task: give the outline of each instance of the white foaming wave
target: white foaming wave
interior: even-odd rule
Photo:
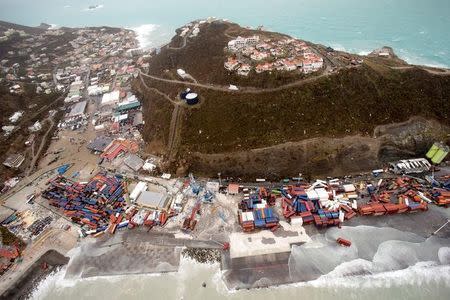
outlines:
[[[89,7],[82,10],[85,11],[93,11],[103,8],[104,6],[105,5],[101,4],[93,8],[89,8]]]
[[[153,24],[142,24],[142,25],[135,27],[128,28],[136,33],[136,37],[139,43],[139,48],[146,50],[152,47],[158,47],[170,41],[170,35],[167,29],[162,27],[161,25]]]
[[[399,52],[398,56],[410,64],[421,65],[438,68],[450,68],[448,65],[437,62],[430,59],[424,58],[423,56],[419,55],[415,55],[404,49],[400,49]],[[439,54],[434,56],[438,57],[443,56],[441,51],[437,53]]]
[[[358,52],[358,55],[364,56],[369,54],[373,51],[367,50],[362,50]]]
[[[55,30],[60,28],[60,26],[56,24],[49,24],[50,26],[49,30],[50,29],[51,30]]]
[[[346,48],[342,45],[337,43],[330,43],[330,45],[329,43],[330,47],[334,49],[334,50],[346,52]]]
[[[105,281],[114,285],[119,283],[126,279],[130,279],[132,280],[154,278],[168,275],[165,273],[159,273],[137,274],[114,275],[110,276],[97,276],[85,278],[73,278],[67,279],[65,275],[67,267],[65,266],[56,270],[51,273],[46,277],[35,287],[31,293],[30,299],[47,299],[49,294],[53,294],[57,291],[61,289],[67,289],[76,288],[75,286],[83,282],[94,282]]]
[[[427,66],[437,68],[450,68],[450,66],[445,64],[434,61],[430,59],[425,58],[421,55],[413,55],[408,51],[404,49],[393,49],[399,57],[404,60],[408,63],[411,64]],[[318,42],[329,46],[335,50],[344,52],[355,53],[359,55],[367,55],[373,51],[365,49],[357,48],[348,48],[348,49],[341,44],[333,41],[329,42]],[[447,54],[446,50],[440,51],[433,56],[437,57],[445,57]],[[401,38],[397,37],[392,38],[392,42],[397,42],[401,41]],[[373,48],[376,49],[376,47]]]
[[[435,262],[419,262],[416,264],[405,269],[379,273],[371,275],[340,277],[331,277],[327,275],[322,276],[318,279],[313,281],[307,282],[306,285],[310,285],[314,287],[337,288],[363,288],[367,289],[372,288],[388,288],[394,285],[396,286],[417,285],[434,282],[437,283],[443,283],[450,287],[450,265],[440,265]],[[353,261],[346,263],[348,267],[355,263],[360,267],[361,261]]]
[[[59,268],[50,273],[50,274],[41,281],[39,283],[32,291],[31,294],[30,299],[45,299],[49,293],[53,291],[56,287],[57,283],[59,285],[66,281],[64,278],[65,274],[64,267],[63,268]]]
[[[181,255],[180,258],[180,262],[178,271],[176,275],[176,279],[177,283],[176,285],[177,293],[177,297],[182,300],[185,293],[185,289],[189,287],[189,279],[196,276],[198,274],[204,272],[214,272],[214,274],[220,272],[220,264],[216,262],[212,263],[201,263],[189,257]],[[213,280],[215,275],[212,275]]]

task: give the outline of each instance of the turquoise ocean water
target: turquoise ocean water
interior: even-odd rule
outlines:
[[[178,27],[192,20],[212,16],[229,19],[243,25],[254,26],[263,25],[265,28],[351,52],[364,54],[384,45],[393,47],[397,54],[410,63],[450,67],[450,0],[238,0],[189,0],[160,0],[130,0],[126,1],[112,0],[80,0],[76,1],[62,0],[0,0],[0,20],[35,26],[43,22],[59,26],[96,26],[105,25],[125,27],[135,29],[142,45],[152,47],[168,41]],[[178,274],[120,276],[70,280],[64,278],[65,268],[43,280],[31,297],[38,299],[243,299],[450,299],[450,247],[435,248],[432,261],[415,259],[399,270],[383,271],[366,276],[343,277],[338,274],[344,270],[356,271],[373,266],[372,261],[354,260],[337,266],[330,276],[312,282],[295,284],[272,288],[247,291],[229,291],[225,288],[218,265],[202,265],[183,259]],[[385,254],[388,243],[376,251],[373,261],[379,264],[385,260],[390,262],[394,254],[399,253],[396,248],[391,249],[393,254]],[[411,254],[416,245],[401,248]],[[98,9],[88,10],[89,5],[99,5]],[[202,282],[208,283],[206,288],[201,287]]]
[[[188,1],[172,0],[157,1],[153,0],[80,0],[76,1],[62,0],[0,0],[0,19],[27,25],[35,26],[42,22],[63,26],[109,25],[136,29],[140,35],[140,39],[145,46],[155,46],[170,39],[175,29],[191,20],[211,16],[230,19],[243,25],[254,26],[263,25],[268,29],[289,34],[296,37],[331,46],[338,49],[356,53],[366,53],[374,49],[385,45],[393,47],[399,56],[411,63],[435,66],[450,67],[450,0],[264,0],[192,0]],[[98,9],[88,10],[89,5],[100,5]]]

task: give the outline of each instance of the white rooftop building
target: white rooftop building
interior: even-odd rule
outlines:
[[[23,116],[23,112],[21,111],[17,111],[19,112],[16,112],[9,118],[10,122],[15,123]]]
[[[102,100],[101,102],[101,106],[114,104],[118,102],[120,97],[120,92],[117,90],[112,92],[103,94]]]
[[[259,36],[257,35],[253,35],[255,36],[248,37],[246,38],[238,36],[237,38],[228,42],[228,49],[231,51],[238,51],[245,47],[252,46],[256,45],[259,41]]]

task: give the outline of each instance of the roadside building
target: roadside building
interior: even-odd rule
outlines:
[[[239,185],[235,183],[231,183],[228,185],[227,192],[230,195],[235,195],[239,193]]]
[[[21,111],[17,111],[19,112],[15,112],[9,119],[9,120],[11,123],[15,123],[23,116],[23,112]]]
[[[95,152],[103,152],[105,148],[109,146],[113,141],[113,139],[109,137],[105,136],[97,136],[94,140],[90,142],[87,146],[88,149]]]
[[[17,169],[21,166],[25,159],[25,157],[21,154],[15,154],[8,156],[6,160],[3,163],[3,165],[9,168],[12,168]]]
[[[115,104],[119,102],[120,95],[120,91],[117,90],[112,92],[103,94],[101,102],[101,106],[110,105],[111,105]]]
[[[38,121],[36,121],[32,126],[28,127],[28,128],[30,132],[36,132],[41,130],[42,128],[42,124]]]
[[[142,191],[137,200],[137,203],[142,206],[145,207],[152,209],[159,210],[168,210],[169,206],[169,199],[167,195],[167,194],[159,192],[147,191]]]
[[[218,193],[219,191],[219,182],[214,181],[210,181],[206,183],[206,190],[211,192],[214,193]]]
[[[82,116],[84,113],[86,108],[87,102],[88,101],[82,101],[72,105],[72,106],[70,111],[67,116],[68,117],[75,117]]]
[[[116,112],[123,113],[125,113],[131,110],[135,110],[140,108],[141,106],[141,105],[140,101],[135,98],[135,96],[131,97],[130,96],[127,100],[120,103],[119,102],[116,108]]]
[[[246,38],[238,36],[237,38],[228,42],[228,49],[231,51],[237,51],[243,48],[250,46],[254,46],[258,44],[259,42],[259,37],[258,35],[254,35]]]
[[[143,166],[144,164],[144,160],[136,155],[134,154],[130,154],[126,156],[124,160],[124,164],[134,171],[136,172],[140,170]]]
[[[136,201],[142,192],[147,190],[147,183],[142,181],[138,182],[138,183],[130,194],[129,199],[130,197],[131,202],[136,202]]]
[[[133,126],[140,126],[144,124],[143,115],[141,111],[138,111],[138,112],[134,114],[133,121]]]

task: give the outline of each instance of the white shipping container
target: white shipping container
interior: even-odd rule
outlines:
[[[316,191],[314,190],[310,191],[308,191],[306,192],[308,199],[313,200],[318,200],[319,198],[319,197]]]
[[[358,197],[359,196],[355,193],[351,193],[347,194],[347,197],[350,199],[357,199]]]
[[[329,195],[327,191],[323,188],[319,188],[315,189],[315,190],[320,200],[327,200],[329,199]]]
[[[301,225],[299,226],[303,225],[303,221],[302,217],[298,216],[293,216],[295,217],[291,217],[290,222],[291,225]]]
[[[242,215],[242,219],[244,222],[249,221],[254,221],[254,217],[252,212],[243,212]]]
[[[354,185],[352,184],[345,184],[344,186],[343,184],[344,191],[347,192],[354,192],[356,189]]]

